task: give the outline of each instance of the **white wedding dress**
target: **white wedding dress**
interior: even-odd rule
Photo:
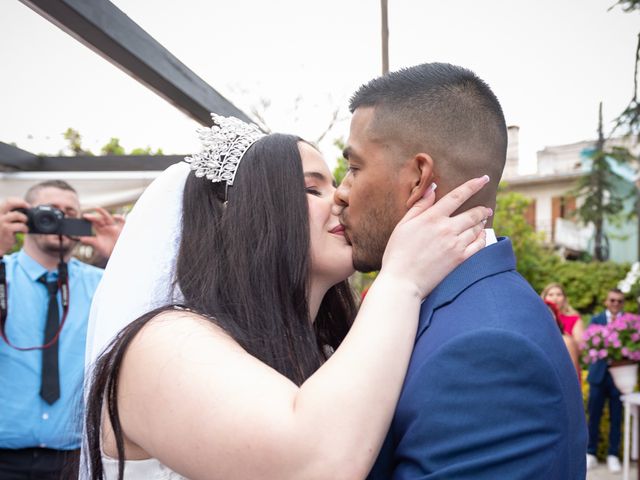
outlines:
[[[189,480],[184,477],[174,472],[154,458],[142,460],[125,460],[124,480]],[[118,460],[103,454],[102,460],[104,471],[104,478],[107,480],[117,480],[118,476]]]

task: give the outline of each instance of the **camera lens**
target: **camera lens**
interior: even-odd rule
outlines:
[[[64,215],[60,210],[53,208],[47,208],[41,207],[34,210],[33,219],[33,224],[36,231],[44,234],[53,233],[57,233]]]

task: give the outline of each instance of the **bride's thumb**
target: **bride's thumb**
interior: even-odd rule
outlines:
[[[407,212],[403,220],[407,221],[419,215],[425,211],[432,206],[435,202],[435,191],[437,187],[436,183],[432,183],[426,190],[422,197],[412,205],[412,206]]]

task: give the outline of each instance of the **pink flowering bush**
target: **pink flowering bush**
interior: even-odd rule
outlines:
[[[640,315],[625,313],[607,325],[590,325],[585,332],[584,341],[581,345],[584,363],[591,364],[603,359],[609,363],[618,362],[640,362]]]

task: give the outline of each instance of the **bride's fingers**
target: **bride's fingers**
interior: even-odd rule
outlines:
[[[463,257],[467,259],[484,248],[486,245],[486,233],[483,229],[474,241],[469,244],[464,251]]]
[[[429,186],[422,198],[414,203],[410,209],[406,213],[402,219],[399,223],[403,223],[408,221],[417,216],[431,207],[435,202],[435,194],[436,184],[432,183],[430,187]]]
[[[458,235],[458,243],[465,248],[474,242],[480,235],[483,231],[485,227],[485,222],[483,221],[467,229]]]
[[[476,225],[484,221],[489,217],[493,215],[493,211],[489,208],[481,206],[476,206],[450,219],[450,224],[453,231],[457,234],[459,234],[475,225]]]
[[[433,206],[430,210],[430,213],[440,216],[449,216],[461,207],[465,202],[486,185],[489,181],[489,177],[485,175],[481,177],[472,179],[466,182],[445,195],[437,202]]]

